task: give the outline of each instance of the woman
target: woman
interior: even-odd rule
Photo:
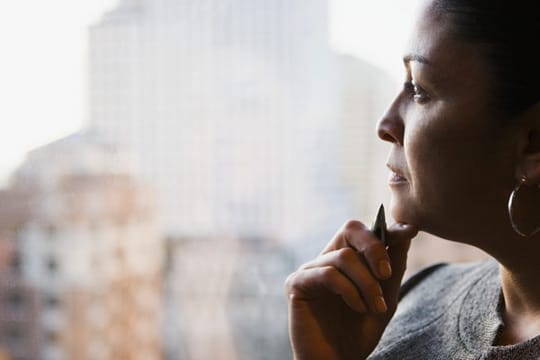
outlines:
[[[305,264],[287,279],[290,338],[295,359],[534,359],[540,359],[540,211],[540,58],[537,39],[540,34],[540,1],[498,0],[428,0],[424,5],[404,59],[406,75],[405,85],[378,124],[378,137],[392,144],[387,166],[391,169],[392,215],[397,222],[388,229],[388,249],[359,221],[348,221],[317,258]],[[400,287],[410,241],[419,230],[479,247],[491,255],[493,260],[469,265],[439,265],[423,270]],[[510,211],[507,206],[511,193],[513,201]]]

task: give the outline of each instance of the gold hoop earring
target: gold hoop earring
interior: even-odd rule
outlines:
[[[509,218],[514,231],[521,236],[526,237],[532,236],[540,232],[540,217],[534,218],[534,214],[527,210],[527,206],[525,209],[520,209],[518,205],[519,202],[529,202],[528,210],[533,206],[536,199],[540,200],[540,185],[538,184],[528,185],[526,176],[523,176],[510,195],[508,207]],[[532,223],[536,223],[536,225],[529,225]]]

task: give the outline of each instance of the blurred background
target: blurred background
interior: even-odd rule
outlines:
[[[370,224],[380,203],[389,204],[385,146],[375,135],[375,124],[401,85],[403,74],[401,56],[418,1],[379,0],[121,0],[22,0],[0,3],[0,42],[3,47],[0,71],[0,125],[0,359],[290,359],[283,282],[301,263],[315,256],[347,219],[356,218]],[[421,234],[413,241],[408,272],[437,261],[468,261],[486,256],[477,250]]]

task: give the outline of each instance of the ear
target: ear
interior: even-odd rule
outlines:
[[[520,178],[524,176],[531,182],[536,184],[540,184],[540,101],[526,111],[521,120],[524,125],[523,132],[523,144],[519,169],[520,173],[516,175]]]

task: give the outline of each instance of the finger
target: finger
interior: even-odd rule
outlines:
[[[349,220],[344,225],[336,234],[332,240],[323,251],[322,254],[337,250],[344,247],[349,247],[353,248],[361,254],[366,261],[371,272],[380,280],[388,279],[392,273],[391,263],[384,245],[363,223],[355,220]]]
[[[332,239],[322,251],[321,255],[329,252],[337,250],[344,247],[350,246],[344,233],[349,230],[359,230],[357,231],[367,230],[367,227],[361,222],[357,220],[347,220],[344,224],[335,234]]]
[[[353,283],[345,276],[332,266],[326,266],[307,269],[295,272],[288,277],[286,281],[286,286],[288,297],[290,301],[308,301],[318,299],[330,295],[335,295],[340,296],[345,303],[352,309],[360,313],[368,312],[365,304]]]
[[[406,240],[410,240],[416,236],[418,232],[418,228],[412,225],[403,223],[393,223],[387,230],[387,235],[388,243],[389,247],[391,247],[402,241]]]
[[[413,226],[406,224],[393,224],[388,230],[389,241],[388,254],[391,260],[391,264],[393,271],[392,277],[383,283],[382,286],[387,303],[391,309],[397,307],[397,300],[402,279],[406,269],[407,261],[407,256],[411,240],[417,234],[418,230]]]
[[[360,259],[360,255],[353,249],[349,247],[345,247],[335,251],[325,254],[302,266],[302,269],[307,269],[330,266],[335,268],[349,279],[360,293],[365,303],[368,304],[371,311],[381,313],[386,312],[387,306],[384,300],[383,291],[378,281],[372,274],[365,263]]]

